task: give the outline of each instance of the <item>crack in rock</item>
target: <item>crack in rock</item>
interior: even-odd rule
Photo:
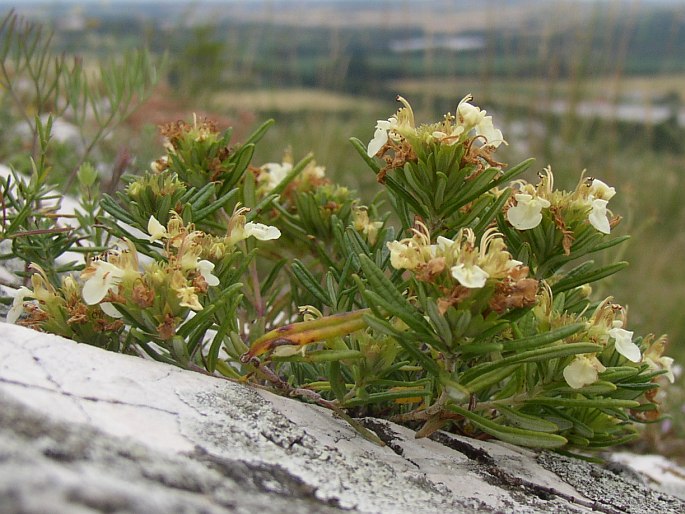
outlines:
[[[497,461],[486,450],[470,444],[466,441],[452,437],[448,434],[443,432],[437,432],[431,435],[431,439],[459,452],[482,465],[478,470],[480,474],[494,485],[503,486],[516,494],[522,491],[546,501],[558,497],[572,504],[576,504],[606,514],[620,514],[621,510],[616,510],[614,506],[602,504],[601,502],[583,499],[563,492],[555,488],[546,486],[515,476],[498,466]]]
[[[318,488],[306,482],[278,464],[272,464],[264,462],[249,462],[229,459],[211,454],[203,448],[198,446],[190,456],[195,460],[206,463],[211,467],[241,485],[267,493],[271,493],[290,498],[306,498],[325,505],[342,508],[337,498],[320,499],[316,495]]]
[[[383,441],[390,450],[418,469],[422,467],[411,459],[405,456],[405,452],[401,445],[397,444],[395,441],[400,440],[404,440],[395,433],[385,421],[373,418],[363,418],[358,420],[363,426],[372,431]]]
[[[114,405],[120,405],[151,410],[168,414],[176,417],[179,413],[147,404],[138,404],[115,399],[103,398],[92,396],[84,396],[65,391],[60,386],[55,380],[49,379],[58,389],[56,390],[48,387],[25,383],[0,377],[0,383],[5,383],[29,389],[35,389],[55,394],[76,400],[82,400],[97,403],[104,403]],[[78,402],[74,402],[88,419],[90,419],[89,415]]]
[[[437,431],[429,436],[430,439],[456,451],[481,464],[494,465],[496,461],[484,449],[474,446],[463,440],[451,437],[446,432]]]

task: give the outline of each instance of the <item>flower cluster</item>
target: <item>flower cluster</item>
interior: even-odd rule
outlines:
[[[378,120],[376,126],[373,139],[368,144],[367,153],[371,157],[381,154],[383,149],[389,146],[395,146],[406,140],[412,143],[423,143],[427,144],[436,143],[448,145],[454,145],[473,138],[482,140],[483,147],[494,149],[505,142],[501,131],[493,126],[492,116],[486,116],[487,112],[469,103],[472,99],[472,95],[467,95],[458,104],[456,115],[449,113],[445,114],[441,122],[416,126],[413,111],[408,101],[400,96],[396,99],[404,105],[395,114],[386,120]]]
[[[619,218],[613,217],[607,207],[608,202],[616,193],[614,188],[595,178],[582,178],[575,190],[571,192],[553,190],[553,175],[551,169],[547,167],[541,175],[541,181],[535,186],[522,180],[517,181],[513,204],[508,209],[506,215],[507,219],[512,226],[519,230],[529,230],[539,226],[543,219],[543,215],[547,215],[563,232],[568,233],[570,227],[579,222],[588,223],[602,234],[609,234],[612,227],[619,223]]]
[[[167,196],[172,197],[180,192],[181,194],[186,191],[186,187],[178,178],[174,173],[165,171],[157,166],[158,161],[154,161],[151,165],[152,172],[138,177],[127,185],[126,190],[126,194],[134,201],[139,203],[143,201],[143,197],[148,191],[155,197],[163,197]]]
[[[251,168],[256,177],[258,196],[263,197],[270,193],[285,180],[293,170],[293,157],[291,151],[287,149],[281,163],[271,162],[264,164],[258,168]],[[312,159],[299,173],[288,182],[286,190],[283,192],[286,197],[292,192],[301,192],[311,190],[324,184],[329,184],[330,182],[325,175],[325,167],[319,165]]]
[[[352,225],[354,229],[364,235],[364,236],[370,245],[374,245],[378,238],[378,233],[384,223],[380,221],[371,221],[369,217],[368,208],[365,206],[354,206],[352,212]]]
[[[608,366],[648,364],[649,368],[655,371],[664,370],[667,377],[672,383],[674,378],[671,367],[674,359],[662,356],[665,346],[664,336],[655,342],[643,353],[641,347],[636,341],[633,332],[625,329],[627,318],[625,308],[613,302],[613,298],[609,297],[600,302],[589,317],[561,315],[552,309],[551,291],[545,287],[540,294],[538,305],[535,310],[538,319],[550,322],[553,327],[580,321],[586,323],[586,328],[566,340],[567,343],[590,342],[598,345],[603,349],[596,353],[576,355],[563,369],[563,377],[571,388],[580,389],[596,382]]]
[[[142,264],[136,246],[129,240],[124,240],[119,246],[90,261],[80,275],[82,287],[73,278],[67,277],[61,290],[54,289],[39,272],[32,277],[33,289],[23,288],[19,290],[7,318],[8,322],[16,322],[25,311],[29,317],[21,323],[40,326],[41,322],[60,323],[65,326],[59,333],[68,332],[68,326],[74,323],[93,322],[110,329],[122,325],[114,322],[126,314],[137,319],[161,341],[170,340],[175,334],[176,329],[186,318],[189,311],[201,311],[209,288],[220,286],[221,280],[214,273],[216,264],[225,261],[235,249],[236,245],[249,237],[264,240],[278,239],[280,232],[274,227],[247,221],[244,215],[247,209],[237,210],[230,220],[228,235],[221,237],[211,236],[188,225],[173,211],[166,227],[151,215],[147,228],[149,242],[164,242],[158,259]],[[36,300],[37,304],[24,302],[27,298]],[[61,308],[69,312],[57,315]],[[83,311],[80,317],[73,313]]]
[[[165,145],[168,154],[153,163],[152,168],[156,173],[168,169],[176,173],[185,184],[195,187],[200,188],[210,182],[223,181],[236,172],[231,162],[234,152],[228,145],[230,134],[221,135],[216,124],[208,119],[199,120],[194,114],[192,124],[180,120],[172,123],[168,123],[159,128],[166,140]]]
[[[118,319],[109,315],[99,307],[86,304],[82,298],[81,287],[72,276],[62,277],[61,287],[55,289],[41,267],[33,263],[30,267],[34,273],[31,277],[31,288],[21,286],[15,294],[12,306],[6,317],[7,323],[16,323],[33,328],[104,347],[117,347],[119,334],[123,328],[123,323]]]
[[[386,243],[390,253],[391,265],[396,269],[405,269],[413,271],[418,280],[436,284],[444,296],[437,302],[443,312],[450,306],[459,302],[469,295],[469,290],[483,289],[488,283],[494,286],[495,292],[489,303],[490,309],[500,312],[516,307],[528,306],[534,303],[538,283],[535,279],[527,278],[528,268],[511,256],[501,235],[494,229],[486,230],[477,246],[475,233],[469,228],[459,230],[454,239],[439,236],[435,244],[431,244],[430,235],[425,225],[419,223],[413,231],[413,237]]]

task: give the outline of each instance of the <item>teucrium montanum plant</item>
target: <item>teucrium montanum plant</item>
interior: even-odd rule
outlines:
[[[671,359],[664,356],[666,338],[638,337],[629,330],[626,310],[610,298],[593,298],[590,284],[621,270],[625,262],[602,266],[587,258],[626,240],[612,234],[620,219],[607,208],[616,191],[597,178],[582,177],[574,191],[555,191],[550,167],[541,171],[536,185],[519,178],[533,163],[529,160],[509,168],[495,159],[495,151],[505,142],[502,133],[468,95],[437,123],[417,125],[409,102],[399,97],[402,106],[390,119],[380,121],[368,146],[353,138],[351,143],[375,175],[384,192],[370,205],[362,205],[352,190],[332,183],[310,155],[297,162],[287,151],[281,163],[252,164],[253,149],[271,123],[267,122],[243,143],[230,145],[230,132],[222,133],[208,120],[165,125],[166,153],[139,176],[126,177],[126,189],[101,201],[105,214],[97,221],[108,230],[110,251],[90,255],[80,275],[63,275],[56,284],[36,265],[30,286],[19,289],[8,320],[115,350],[148,355],[156,359],[249,382],[266,383],[285,392],[343,412],[376,415],[411,424],[424,436],[442,428],[532,447],[598,449],[637,438],[636,423],[656,420],[659,415],[655,395],[661,376],[672,380]],[[390,204],[399,225],[393,226],[382,202]]]

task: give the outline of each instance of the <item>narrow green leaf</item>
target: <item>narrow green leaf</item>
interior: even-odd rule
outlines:
[[[434,337],[434,333],[431,328],[412,304],[398,291],[396,287],[385,275],[367,255],[359,255],[361,267],[367,279],[370,289],[365,292],[373,292],[378,298],[382,298],[385,307],[390,313],[404,321],[407,325],[418,333],[426,335],[432,339]]]
[[[589,441],[588,447],[593,448],[599,448],[613,446],[617,446],[621,445],[626,444],[640,438],[640,434],[636,433],[634,433],[618,438],[612,437],[604,439],[594,440]]]
[[[511,423],[520,428],[540,432],[555,433],[559,431],[559,427],[554,423],[544,419],[512,409],[503,405],[497,404],[496,409],[508,419]]]
[[[208,200],[214,195],[216,187],[214,183],[208,183],[199,190],[193,195],[192,199],[187,202],[192,208],[194,212],[203,208]]]
[[[458,346],[458,351],[465,355],[478,355],[493,352],[501,352],[503,347],[501,343],[496,342],[485,343],[477,342],[464,345]]]
[[[635,376],[640,372],[640,368],[636,367],[628,366],[621,366],[617,367],[609,367],[603,372],[598,375],[600,379],[615,383],[631,378]]]
[[[371,290],[363,290],[363,295],[369,306],[372,306],[377,313],[379,308],[383,311],[397,317],[405,323],[410,328],[416,332],[421,333],[425,333],[426,329],[422,324],[418,322],[416,318],[401,308],[398,308],[397,305],[390,302],[384,297]]]
[[[591,283],[614,274],[628,266],[628,262],[622,261],[617,263],[594,269],[584,274],[567,279],[565,278],[552,285],[552,290],[554,294],[569,290],[586,284]]]
[[[477,393],[493,385],[498,383],[511,375],[516,369],[517,365],[511,365],[494,369],[480,374],[475,378],[468,382],[463,383],[463,387],[472,393]]]
[[[218,210],[228,203],[238,193],[238,189],[233,189],[219,198],[215,201],[201,209],[194,211],[194,215],[193,217],[196,222],[201,221],[206,217]]]
[[[273,264],[269,273],[265,279],[261,281],[260,291],[262,295],[265,295],[273,285],[280,275],[280,271],[288,261],[288,259],[281,259]]]
[[[515,351],[526,350],[546,345],[566,338],[575,334],[586,327],[586,323],[571,324],[546,332],[536,335],[502,342],[503,351]]]
[[[589,253],[593,253],[607,249],[620,244],[630,239],[631,236],[627,235],[622,236],[606,240],[596,245],[591,249]]]
[[[333,302],[332,300],[317,280],[311,273],[300,261],[296,259],[293,262],[291,267],[294,275],[307,291],[324,305],[333,306]]]
[[[440,209],[440,207],[443,203],[444,199],[445,190],[447,183],[447,176],[441,172],[437,172],[437,182],[434,194],[434,199],[433,203],[436,209]]]
[[[371,252],[365,240],[361,236],[358,232],[351,227],[347,227],[346,231],[345,229],[344,239],[346,247],[351,251],[353,255],[358,256],[361,254],[369,255]]]
[[[388,189],[396,196],[400,199],[417,214],[426,219],[429,217],[429,214],[424,206],[417,201],[395,178],[387,174],[385,178],[385,183]]]
[[[534,163],[535,159],[534,158],[530,158],[525,160],[513,167],[504,172],[502,176],[494,180],[491,187],[495,187],[508,181],[513,180],[517,176],[523,173]]]
[[[213,339],[208,353],[206,357],[206,362],[207,370],[212,374],[216,369],[216,364],[218,360],[218,356],[225,336],[230,326],[229,320],[226,320],[218,329]]]
[[[512,192],[508,189],[501,193],[499,197],[492,204],[482,215],[478,223],[473,229],[476,234],[481,234],[490,225],[497,215],[497,214],[501,212],[503,207],[506,204]]]
[[[427,298],[425,302],[426,311],[435,329],[438,336],[444,344],[449,348],[452,344],[452,333],[449,325],[445,317],[439,312],[436,302],[431,298]]]
[[[538,405],[543,405],[557,407],[603,408],[631,409],[640,405],[637,401],[606,398],[589,398],[585,399],[575,398],[562,398],[538,397],[525,400],[525,404]]]
[[[611,382],[602,380],[599,380],[595,382],[578,389],[574,389],[568,386],[564,386],[553,389],[555,391],[560,393],[599,394],[604,394],[613,392],[617,390],[617,386]]]
[[[337,400],[342,403],[347,391],[345,381],[341,372],[340,362],[337,360],[332,360],[329,364],[329,374],[328,372],[330,386]]]
[[[275,124],[275,120],[269,119],[257,128],[247,139],[244,144],[255,144],[262,139],[266,132]]]
[[[353,137],[348,139],[355,149],[371,169],[377,175],[380,171],[380,167],[377,162],[373,157],[369,157],[367,151],[366,146],[357,138]]]
[[[431,357],[420,350],[417,345],[410,341],[406,334],[396,329],[389,323],[385,320],[369,315],[365,315],[364,319],[371,328],[379,333],[388,335],[394,338],[403,348],[410,355],[419,362],[421,366],[434,376],[439,376],[441,371],[436,362]]]
[[[470,179],[467,182],[467,186],[462,192],[460,203],[463,202],[463,205],[472,201],[492,189],[492,180],[502,171],[497,168],[488,168],[482,172],[474,179]]]
[[[348,408],[382,402],[400,400],[409,398],[424,397],[432,395],[430,391],[415,389],[410,390],[392,391],[368,394],[367,396],[354,398],[346,401],[343,406],[344,408]]]
[[[546,360],[587,353],[596,353],[604,348],[600,345],[580,342],[580,343],[562,344],[520,352],[506,357],[498,361],[489,363],[484,363],[476,366],[466,371],[462,376],[462,380],[466,382],[473,380],[478,376],[493,370],[516,363],[535,362],[548,361]]]
[[[559,435],[513,427],[502,426],[475,413],[455,405],[450,405],[449,409],[469,420],[481,430],[486,433],[495,437],[505,442],[522,446],[540,448],[558,448],[567,444],[567,439]]]

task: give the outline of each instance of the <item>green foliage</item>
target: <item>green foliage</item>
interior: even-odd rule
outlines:
[[[606,207],[616,191],[598,179],[582,177],[573,191],[555,190],[551,169],[541,171],[536,185],[520,178],[532,164],[530,159],[508,169],[494,158],[504,136],[468,96],[439,122],[419,125],[407,100],[392,118],[379,122],[368,146],[353,138],[352,147],[376,176],[382,191],[370,205],[363,205],[354,191],[330,181],[309,154],[297,162],[288,151],[280,163],[252,164],[255,149],[272,122],[266,122],[243,142],[231,144],[231,131],[221,132],[207,119],[164,125],[165,153],[139,175],[125,177],[126,187],[112,196],[100,194],[95,168],[85,163],[76,168],[81,200],[73,229],[57,226],[50,211],[32,209],[49,201],[50,127],[35,119],[39,149],[29,180],[15,173],[3,182],[3,238],[12,240],[12,254],[27,262],[31,286],[19,288],[7,320],[116,351],[146,355],[164,362],[240,380],[271,384],[278,389],[344,413],[380,415],[403,423],[421,423],[420,437],[442,428],[532,447],[599,449],[637,438],[636,424],[659,419],[654,395],[662,377],[672,378],[672,359],[664,356],[665,338],[635,337],[627,329],[626,311],[610,297],[594,298],[590,285],[621,270],[626,263],[599,264],[590,259],[625,240],[612,232],[621,219]],[[81,245],[86,267],[76,277],[77,264],[56,265],[63,253]],[[129,86],[112,86],[121,93]]]
[[[45,148],[40,143],[39,122],[45,123],[45,118],[49,113],[54,120],[60,120],[72,125],[76,133],[76,142],[67,148],[53,144],[52,152],[58,156],[60,151],[65,154],[62,159],[52,158],[53,168],[56,163],[60,169],[51,169],[51,182],[66,179],[66,190],[70,187],[81,164],[93,157],[93,153],[121,122],[127,118],[139,104],[148,97],[157,79],[156,70],[147,51],[125,52],[119,59],[106,61],[98,65],[96,74],[89,71],[81,58],[68,59],[66,55],[54,55],[52,48],[53,34],[44,30],[40,25],[23,20],[11,11],[0,23],[0,102],[9,118],[25,125],[24,130],[30,134],[31,157],[35,160]],[[0,147],[0,157],[27,171],[26,159],[14,158],[15,147]]]

